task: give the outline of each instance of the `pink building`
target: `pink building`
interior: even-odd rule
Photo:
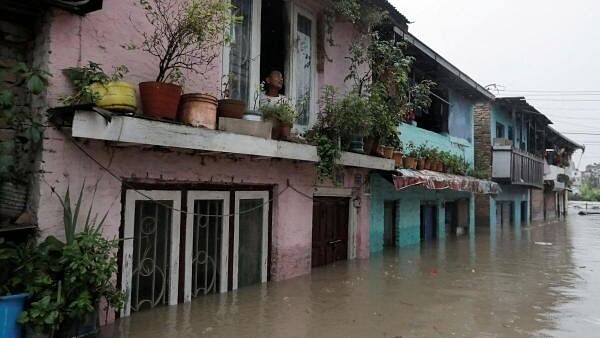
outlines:
[[[369,253],[369,199],[368,174],[370,170],[393,170],[394,161],[346,152],[341,158],[345,168],[340,184],[318,183],[315,168],[318,157],[314,146],[206,129],[144,118],[141,112],[134,116],[114,115],[109,121],[93,111],[78,110],[45,130],[39,180],[33,183],[29,205],[43,234],[62,236],[62,209],[51,188],[63,193],[69,185],[74,191],[86,181],[87,186],[85,200],[91,202],[94,182],[99,181],[93,204],[96,213],[108,212],[103,234],[122,239],[118,283],[126,295],[126,303],[119,316],[131,315],[142,309],[184,302],[205,294],[230,291],[247,285],[285,279],[309,273],[311,268],[341,260],[367,257]],[[236,73],[239,96],[248,100],[255,94],[254,85],[272,69],[282,70],[286,79],[287,97],[295,98],[294,90],[308,89],[310,100],[302,123],[294,127],[303,131],[315,122],[318,105],[318,94],[325,84],[343,89],[348,66],[345,57],[349,41],[358,33],[350,23],[337,21],[333,33],[336,46],[326,44],[320,21],[322,13],[319,1],[235,0],[245,18],[245,26],[236,28],[236,42],[223,50],[221,57],[205,77],[188,74],[184,92],[204,92],[219,95],[222,74]],[[125,80],[135,84],[155,79],[158,61],[140,51],[128,51],[121,46],[142,39],[133,24],[145,29],[143,14],[131,0],[104,0],[101,9],[83,16],[53,8],[49,14],[40,16],[41,28],[31,37],[30,63],[45,66],[52,75],[47,93],[47,106],[59,106],[57,98],[71,91],[60,70],[94,61],[109,69],[114,65],[126,64],[130,70]],[[402,28],[406,24],[402,16],[394,11],[392,16]],[[309,67],[299,66],[299,57],[308,58]],[[243,61],[243,53],[249,53],[250,58]]]

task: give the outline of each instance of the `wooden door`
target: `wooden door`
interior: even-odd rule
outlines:
[[[349,217],[349,198],[316,197],[314,200],[313,211],[312,257],[312,267],[317,267],[330,264],[342,260],[346,260],[348,256],[348,239]]]

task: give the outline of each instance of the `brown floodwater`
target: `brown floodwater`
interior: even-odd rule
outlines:
[[[316,269],[309,275],[290,280],[245,288],[232,293],[196,298],[192,303],[160,308],[139,313],[104,328],[102,337],[417,337],[600,337],[600,216],[571,216],[566,223],[553,223],[518,229],[501,229],[493,233],[479,228],[476,236],[447,240],[419,248],[392,250],[366,260],[339,263],[333,266]]]

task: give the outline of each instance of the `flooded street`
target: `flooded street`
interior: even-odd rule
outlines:
[[[567,223],[554,223],[519,229],[505,229],[492,233],[479,228],[476,237],[450,238],[433,246],[416,249],[389,250],[368,260],[348,262],[314,270],[312,274],[291,280],[243,289],[227,294],[197,298],[190,304],[161,308],[136,314],[103,329],[103,337],[406,337],[583,337],[600,336],[600,216],[577,216],[573,211]]]

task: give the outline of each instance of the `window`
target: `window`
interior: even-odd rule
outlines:
[[[448,123],[449,111],[448,92],[441,88],[437,88],[432,91],[431,97],[432,101],[429,110],[422,112],[416,112],[415,120],[418,127],[438,133],[448,133]]]
[[[261,1],[255,0],[230,0],[236,12],[235,14],[243,18],[241,22],[232,26],[232,43],[223,49],[222,76],[224,83],[229,82],[229,96],[234,99],[244,100],[251,108],[253,99],[256,95],[260,81],[257,67],[260,63],[260,9]]]
[[[509,140],[514,140],[514,135],[513,128],[514,127],[510,126],[508,128],[508,136],[507,136]]]
[[[505,129],[504,125],[500,123],[496,123],[496,138],[504,138],[505,136]]]
[[[270,72],[275,70],[284,73],[284,87],[280,93],[288,97],[299,113],[296,128],[307,129],[317,105],[315,90],[316,68],[315,64],[316,54],[316,21],[313,15],[292,2],[281,0],[231,0],[239,16],[243,16],[243,21],[232,27],[233,43],[224,49],[223,66],[222,72],[224,79],[229,81],[231,98],[243,100],[247,103],[249,108],[253,109],[255,98],[259,96],[260,83]]]
[[[296,104],[296,108],[298,115],[297,124],[304,127],[309,125],[310,118],[312,97],[313,65],[313,24],[312,20],[298,12],[297,16],[296,35],[294,53],[294,79]]]

